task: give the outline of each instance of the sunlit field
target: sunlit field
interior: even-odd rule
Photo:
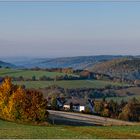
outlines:
[[[76,138],[74,139],[86,138],[90,139],[95,138],[140,138],[140,126],[122,126],[124,127],[118,126],[105,126],[107,127],[101,126],[78,126],[75,127],[71,126],[63,126],[59,125],[45,126],[40,126],[26,125],[13,123],[0,120],[0,136],[1,140],[3,138],[16,138],[21,139],[19,138],[30,139],[35,139],[57,138],[61,138],[59,139],[66,138],[70,138],[68,139]]]

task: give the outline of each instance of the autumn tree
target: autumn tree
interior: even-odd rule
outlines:
[[[116,117],[118,116],[119,112],[119,107],[118,103],[112,100],[110,100],[109,103],[109,109],[111,117],[115,118]]]
[[[1,117],[4,116],[8,119],[9,117],[10,119],[9,110],[10,112],[8,105],[9,107],[8,103],[9,105],[10,98],[12,94],[16,89],[16,86],[13,86],[11,80],[12,79],[7,77],[3,82],[0,87],[0,115]]]
[[[101,114],[102,110],[103,112],[104,106],[103,102],[95,102],[95,107],[94,105],[95,109],[95,112],[99,114]]]
[[[47,107],[47,101],[44,99],[43,94],[35,90],[27,90],[23,88],[20,86],[13,85],[11,80],[10,78],[6,78],[0,87],[0,117],[4,119],[10,120],[29,121],[42,121],[46,120],[48,116]]]
[[[139,115],[140,116],[139,108],[140,110],[140,102],[136,99],[134,98],[132,99],[126,104],[122,110],[122,111],[119,115],[119,119],[122,119],[128,121],[139,121],[140,119]]]
[[[109,117],[110,116],[110,112],[108,108],[104,108],[104,109],[101,113],[102,116],[105,117]]]
[[[48,118],[47,105],[47,100],[45,99],[44,98],[42,93],[35,90],[27,90],[26,93],[26,97],[25,101],[27,102],[25,109],[26,109],[25,112],[27,118],[25,119],[28,119],[32,121],[42,121],[46,120],[47,116]]]
[[[57,109],[57,97],[55,96],[53,96],[51,100],[51,103],[52,109]]]
[[[10,98],[8,106],[10,115],[10,118],[13,120],[25,120],[25,114],[26,116],[25,111],[27,106],[25,105],[27,104],[26,99],[26,94],[25,90],[20,87],[19,87],[15,90],[17,91],[14,91]]]

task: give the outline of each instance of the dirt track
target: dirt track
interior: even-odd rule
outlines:
[[[133,123],[119,120],[107,118],[97,116],[93,115],[89,115],[85,114],[77,113],[68,112],[58,111],[49,110],[50,116],[50,121],[54,124],[62,124],[77,125],[104,125],[102,126],[110,125],[114,125],[118,126],[119,125],[138,125],[135,123]]]

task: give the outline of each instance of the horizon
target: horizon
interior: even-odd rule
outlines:
[[[5,57],[7,56],[1,57],[0,55],[0,61],[4,61],[7,62],[12,63],[12,61],[16,61],[14,60],[19,61],[23,60],[27,59],[25,60],[38,59],[50,59],[65,58],[74,58],[78,57],[76,58],[81,57],[100,57],[107,56],[111,56],[118,57],[116,56],[125,57],[139,57],[140,55],[123,55],[119,54],[121,55],[83,55],[71,56],[67,56],[53,57],[40,57],[32,56],[34,57],[30,56],[32,57],[27,56],[29,57],[23,56],[13,56]]]
[[[85,3],[77,2],[36,2],[8,2],[0,1],[0,28],[1,32],[0,37],[0,57],[34,57],[43,58],[45,57],[50,58],[65,57],[84,56],[107,55],[140,55],[140,32],[139,28],[140,22],[139,16],[140,8],[140,3],[136,2],[118,2],[114,3],[110,2],[83,2]]]

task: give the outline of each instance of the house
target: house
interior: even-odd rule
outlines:
[[[65,99],[60,97],[57,97],[54,99],[56,103],[55,106],[55,108],[59,109],[63,109],[63,106],[65,102]],[[48,97],[46,98],[47,100],[47,105],[48,109],[52,109],[53,108],[52,105],[52,97]]]
[[[64,110],[70,110],[78,112],[85,111],[87,107],[88,107],[91,113],[95,112],[94,111],[94,104],[92,100],[91,99],[85,100],[86,99],[81,99],[74,97],[73,97],[69,99],[64,103],[63,109],[64,107]]]
[[[64,107],[63,105],[64,110],[70,110],[78,112],[84,111],[85,110],[86,102],[85,100],[74,97],[73,97],[69,99],[68,99],[64,105]]]
[[[64,104],[65,100],[59,97],[56,98],[57,103],[57,107],[60,109],[62,109]]]
[[[88,106],[90,110],[91,113],[95,112],[94,108],[94,104],[95,105],[93,100],[89,99],[88,100]]]

